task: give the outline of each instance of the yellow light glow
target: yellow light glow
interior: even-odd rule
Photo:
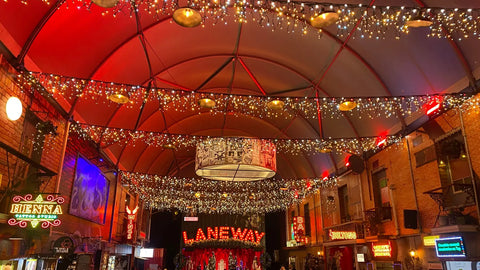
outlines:
[[[179,24],[180,26],[192,28],[190,27],[195,27],[201,24],[202,20],[200,13],[196,10],[189,8],[180,8],[176,10],[175,10],[172,16],[173,20],[178,24]]]
[[[8,119],[14,121],[18,120],[21,116],[23,111],[23,107],[21,101],[16,97],[11,97],[7,100],[6,107],[6,112]]]
[[[439,237],[439,235],[434,235],[432,236],[425,236],[423,239],[424,246],[435,246],[435,239],[438,239]]]

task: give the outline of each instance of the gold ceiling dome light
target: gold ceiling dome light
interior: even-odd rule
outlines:
[[[325,11],[321,13],[310,18],[310,23],[313,27],[318,28],[323,28],[333,24],[339,19],[339,15],[337,12],[333,11]]]
[[[107,98],[111,101],[120,104],[124,104],[129,102],[130,100],[127,96],[120,93],[116,93],[111,95]]]
[[[338,109],[341,111],[350,111],[357,107],[357,103],[354,101],[344,101],[338,105]]]
[[[426,27],[430,27],[433,23],[432,21],[424,17],[420,16],[416,16],[416,17],[409,19],[405,24],[405,26],[415,28]]]
[[[283,108],[285,104],[283,101],[278,99],[273,99],[275,100],[272,100],[267,103],[267,107],[272,110],[279,110],[283,109]]]
[[[215,107],[216,103],[213,99],[207,98],[201,98],[203,99],[199,99],[198,104],[200,107],[205,108],[211,109]]]
[[[186,7],[182,8],[179,8],[175,10],[172,16],[173,20],[178,24],[181,26],[190,28],[198,26],[202,23],[202,18],[200,14],[197,10]]]
[[[92,0],[93,3],[101,7],[106,8],[111,8],[116,6],[118,2],[118,0]]]

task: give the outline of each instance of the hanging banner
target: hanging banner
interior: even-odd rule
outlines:
[[[54,195],[50,194],[45,196],[45,194],[40,194],[33,200],[33,194],[28,194],[24,196],[17,195],[13,197],[10,209],[10,214],[14,216],[8,220],[8,224],[12,226],[17,225],[22,228],[26,228],[28,223],[30,222],[32,228],[36,228],[39,223],[41,223],[41,227],[45,229],[51,226],[59,226],[61,223],[59,216],[63,215],[62,205],[66,200],[61,196]]]

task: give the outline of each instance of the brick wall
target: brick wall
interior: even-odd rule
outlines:
[[[63,150],[65,129],[66,121],[60,117],[53,107],[48,104],[38,93],[32,93],[27,89],[20,89],[14,79],[18,74],[15,69],[8,64],[4,58],[0,54],[0,141],[21,152],[28,157],[33,158],[33,152],[38,150],[41,154],[41,159],[37,160],[40,164],[53,171],[58,172],[60,168]],[[25,181],[28,176],[29,165],[24,161],[17,158],[13,154],[8,154],[8,161],[6,149],[0,149],[0,172],[1,176],[0,185],[0,190],[7,191],[9,177],[11,181],[10,188],[16,184],[14,194],[29,188]],[[42,145],[39,138],[36,127],[31,121],[26,120],[26,114],[27,107],[40,122],[49,121],[57,128],[57,135],[46,135]],[[12,96],[16,96],[22,101],[23,107],[23,113],[20,119],[12,121],[7,118],[5,108],[7,100]],[[46,193],[51,192],[55,192],[56,183],[58,178],[54,177],[41,177],[42,183],[39,187],[38,191]]]
[[[113,196],[115,188],[115,176],[111,170],[107,161],[99,162],[99,153],[95,147],[91,142],[83,140],[76,133],[70,133],[67,143],[62,172],[59,192],[66,198],[65,211],[61,226],[55,229],[55,233],[70,235],[78,240],[81,238],[90,239],[97,239],[108,240],[109,236],[111,219],[112,208],[114,200]],[[72,191],[75,175],[76,162],[79,155],[104,171],[111,171],[104,174],[109,182],[109,191],[108,202],[106,211],[105,224],[100,224],[96,223],[83,218],[68,214],[70,207]],[[118,214],[118,205],[116,211]]]

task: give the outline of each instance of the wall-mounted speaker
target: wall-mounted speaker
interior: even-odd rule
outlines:
[[[351,165],[347,166],[354,172],[359,174],[362,173],[365,168],[364,160],[360,157],[356,155],[351,155],[348,159],[348,163]]]
[[[404,227],[410,229],[416,229],[418,228],[418,224],[417,217],[418,215],[416,210],[407,210],[405,209],[403,210],[404,214]]]

